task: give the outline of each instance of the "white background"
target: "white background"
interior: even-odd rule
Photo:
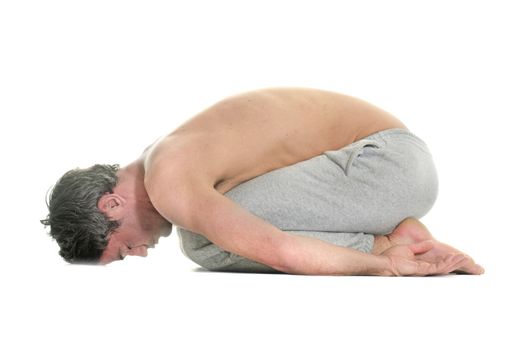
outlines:
[[[501,1],[279,1],[14,1],[0,2],[0,99],[2,172],[1,232],[0,347],[4,349],[50,348],[54,349],[127,348],[167,349],[222,348],[260,349],[265,348],[369,349],[375,347],[417,349],[457,347],[508,349],[509,288],[502,284],[508,280],[508,153],[510,13]],[[38,220],[46,216],[44,200],[47,190],[67,169],[99,163],[129,163],[150,143],[217,100],[236,93],[271,86],[303,86],[332,90],[360,97],[396,115],[414,132],[425,139],[433,153],[440,178],[440,194],[433,210],[423,219],[436,237],[469,253],[486,268],[486,275],[421,278],[329,277],[212,273],[196,270],[196,265],[181,255],[176,234],[162,241],[147,259],[133,257],[106,267],[69,266],[57,254],[58,249]]]

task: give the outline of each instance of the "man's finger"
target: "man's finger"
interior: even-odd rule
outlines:
[[[409,247],[414,254],[421,254],[425,253],[430,250],[434,247],[433,242],[432,240],[427,240],[417,243],[416,243],[409,245]]]
[[[466,263],[467,259],[467,257],[462,254],[452,254],[454,255],[450,255],[445,259],[437,264],[437,273],[435,274],[441,275],[448,274],[454,271],[459,268],[464,264]]]

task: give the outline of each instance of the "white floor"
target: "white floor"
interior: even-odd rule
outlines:
[[[21,251],[19,258],[3,268],[4,289],[1,304],[3,324],[2,342],[10,345],[9,349],[24,349],[36,346],[50,346],[54,349],[82,349],[99,348],[194,349],[206,347],[226,349],[299,348],[336,349],[340,348],[365,349],[377,346],[396,349],[465,348],[479,349],[491,344],[491,349],[506,349],[510,344],[505,333],[508,326],[505,320],[510,310],[508,299],[510,288],[503,282],[508,279],[499,257],[483,254],[483,248],[477,252],[487,270],[484,276],[452,276],[420,278],[291,276],[287,275],[226,273],[208,272],[199,268],[180,254],[176,236],[170,236],[146,258],[131,257],[105,267],[68,265],[57,259],[30,266],[21,261],[26,258]]]

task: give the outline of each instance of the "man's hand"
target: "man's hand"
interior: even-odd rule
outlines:
[[[393,275],[398,276],[415,276],[444,275],[452,272],[463,266],[469,258],[462,253],[442,254],[434,254],[433,250],[435,246],[433,241],[423,241],[423,242],[406,245],[396,245],[384,251],[381,255],[389,259]]]
[[[427,243],[432,248],[427,250],[423,253],[417,255],[416,258],[421,261],[425,261],[430,263],[434,263],[439,262],[444,259],[447,255],[451,255],[460,254],[466,257],[466,261],[453,272],[457,273],[468,274],[473,274],[477,275],[485,273],[483,267],[475,263],[473,259],[469,256],[465,254],[451,246],[436,240],[431,240]]]
[[[484,273],[483,267],[478,264],[470,257],[464,253],[453,247],[436,240],[425,225],[417,219],[413,217],[409,217],[402,221],[391,234],[382,239],[385,236],[377,236],[380,243],[376,250],[376,254],[381,254],[380,252],[385,250],[392,246],[417,244],[427,241],[423,247],[430,247],[430,249],[424,249],[424,253],[416,253],[416,260],[423,261],[433,264],[439,263],[445,259],[450,255],[456,255],[461,254],[467,257],[464,264],[454,271],[456,273],[473,274],[478,275]]]

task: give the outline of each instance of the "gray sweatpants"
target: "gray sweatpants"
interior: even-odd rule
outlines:
[[[252,213],[282,230],[293,234],[313,237],[339,246],[348,247],[369,253],[373,247],[374,235],[388,234],[406,217],[422,217],[430,210],[437,197],[438,184],[436,171],[432,157],[424,141],[405,129],[389,129],[371,135],[338,150],[327,151],[320,155],[283,168],[277,169],[242,183],[224,195]],[[214,245],[203,236],[177,227],[182,250],[186,256],[206,269],[223,271],[274,272],[271,268],[228,252]]]

